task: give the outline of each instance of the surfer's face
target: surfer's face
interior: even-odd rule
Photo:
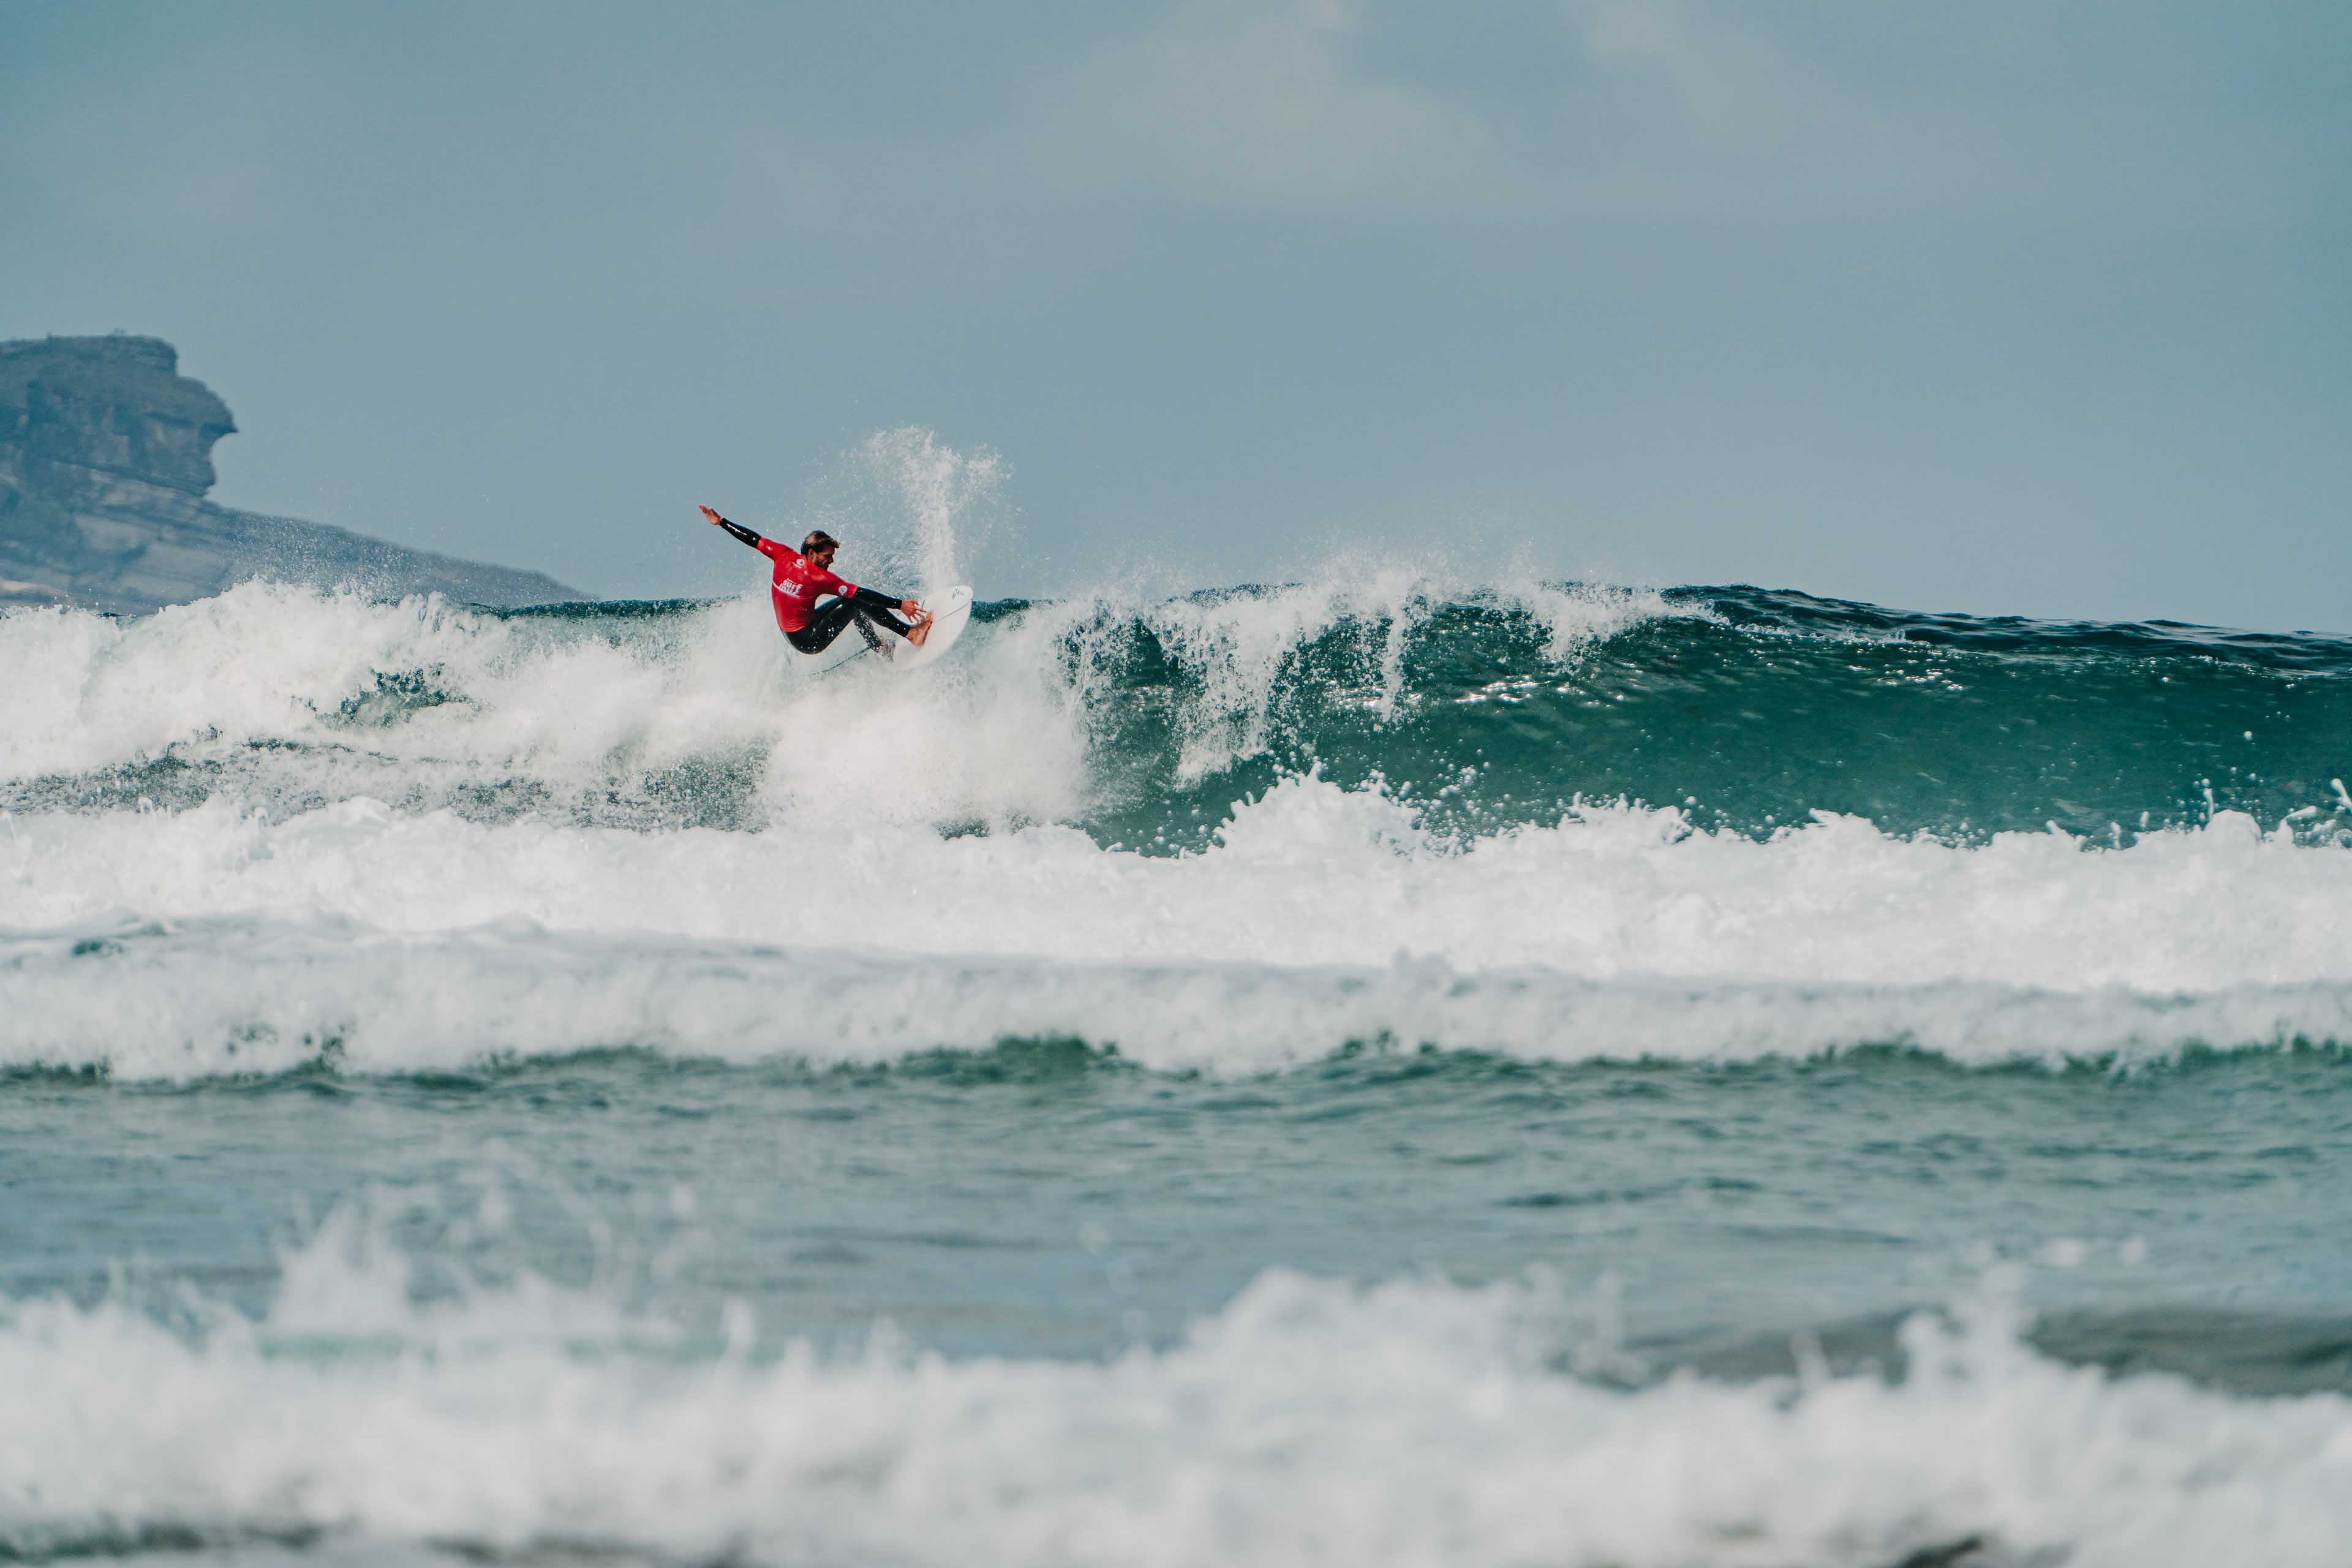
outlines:
[[[808,553],[807,558],[819,566],[829,569],[837,551],[837,545],[826,544]]]

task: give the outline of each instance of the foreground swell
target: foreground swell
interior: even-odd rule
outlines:
[[[2210,1392],[2163,1373],[2115,1377],[2037,1354],[1996,1292],[1903,1327],[1895,1374],[1829,1369],[1735,1384],[1689,1374],[1629,1385],[1607,1370],[1629,1359],[1585,1302],[1546,1279],[1467,1289],[1428,1281],[1361,1289],[1275,1270],[1171,1343],[1088,1362],[940,1359],[881,1341],[863,1352],[752,1351],[741,1321],[717,1344],[539,1282],[428,1309],[406,1306],[383,1262],[344,1263],[332,1230],[259,1321],[221,1314],[177,1331],[111,1302],[22,1301],[0,1313],[0,1447],[16,1457],[0,1480],[0,1546],[27,1556],[280,1542],[391,1553],[784,1562],[1881,1564],[1928,1561],[2103,1564],[2330,1563],[2352,1530],[2352,1402],[2332,1394],[2261,1400]]]

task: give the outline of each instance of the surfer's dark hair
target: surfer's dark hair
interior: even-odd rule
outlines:
[[[811,554],[821,549],[828,547],[838,548],[839,541],[823,530],[811,531],[804,539],[802,548],[802,554]]]

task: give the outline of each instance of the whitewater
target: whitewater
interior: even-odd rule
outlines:
[[[29,608],[0,619],[0,1554],[385,1560],[596,1558],[650,1563],[2339,1563],[2352,1549],[2352,643],[2336,637],[1917,615],[1750,587],[1638,589],[1336,563],[1299,581],[1173,595],[1127,588],[983,604],[955,657],[919,673],[797,670],[760,595],[493,611],[257,583],[138,619]],[[986,468],[928,444],[903,453],[918,526],[887,556],[893,581],[961,581]]]

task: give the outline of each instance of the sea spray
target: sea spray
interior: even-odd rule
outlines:
[[[793,545],[808,528],[822,527],[845,540],[842,571],[866,586],[925,595],[976,580],[994,546],[1011,543],[1012,512],[1004,492],[1009,474],[1002,456],[987,448],[956,449],[920,426],[904,426],[874,434],[837,458],[791,524]]]

